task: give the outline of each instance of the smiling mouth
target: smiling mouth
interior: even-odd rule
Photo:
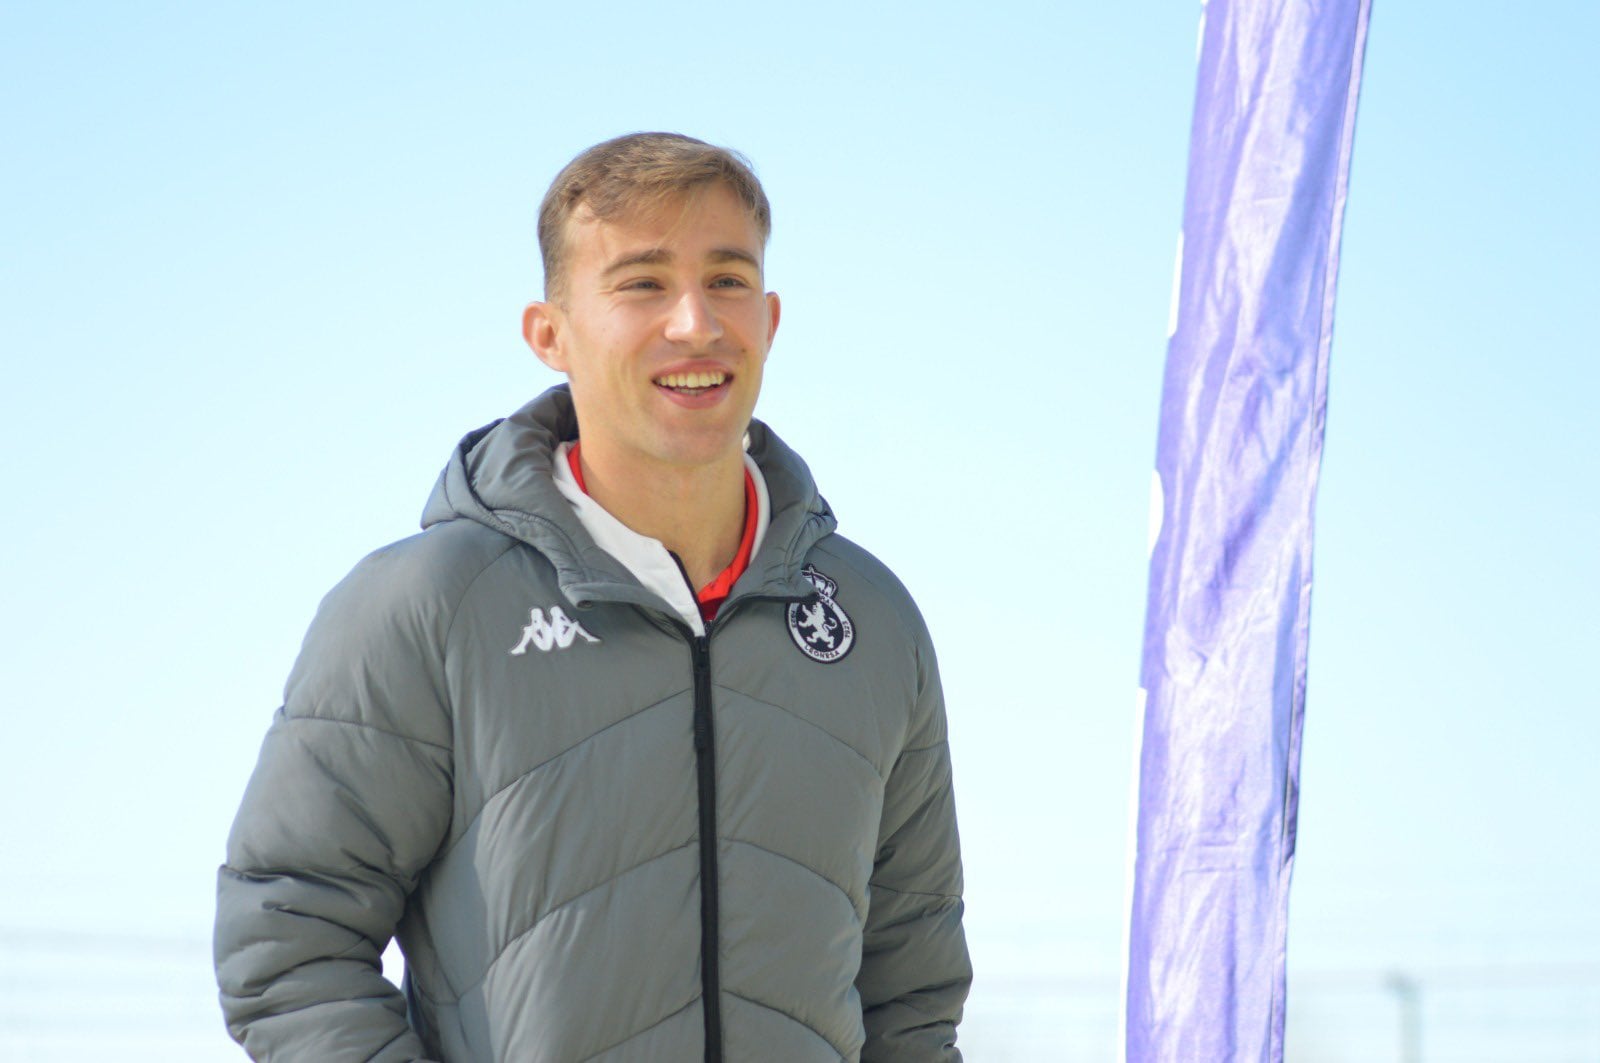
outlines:
[[[708,370],[710,371],[670,373],[653,378],[653,383],[658,387],[684,396],[698,396],[707,394],[726,385],[731,378],[727,373],[720,370]]]

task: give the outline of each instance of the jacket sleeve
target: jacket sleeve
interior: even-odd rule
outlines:
[[[862,1001],[866,1040],[861,1057],[862,1063],[959,1063],[962,1054],[955,1046],[956,1032],[972,977],[962,924],[962,875],[943,702],[931,647],[925,641],[920,648],[919,693],[908,737],[887,781],[857,988]]]
[[[405,998],[381,973],[381,959],[420,871],[430,863],[449,826],[452,794],[450,732],[443,689],[441,620],[430,620],[426,604],[396,592],[393,568],[380,554],[366,560],[328,596],[310,630],[236,816],[219,880],[214,946],[221,1003],[230,1033],[255,1060],[412,1061],[424,1058],[424,1045],[407,1024]]]

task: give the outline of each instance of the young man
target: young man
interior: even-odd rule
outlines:
[[[840,535],[803,462],[752,416],[780,308],[761,271],[771,214],[762,188],[739,156],[683,136],[640,133],[590,148],[556,177],[539,216],[547,299],[526,309],[525,335],[536,356],[570,380],[460,443],[427,504],[423,533],[371,554],[321,605],[235,821],[220,879],[215,956],[229,1030],[257,1060],[616,1061],[960,1060],[954,1034],[971,975],[961,926],[961,876],[941,694],[929,635],[905,590],[879,562]],[[408,960],[405,996],[381,977],[379,955],[396,933]]]

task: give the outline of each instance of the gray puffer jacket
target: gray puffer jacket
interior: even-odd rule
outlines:
[[[878,561],[840,536],[802,461],[757,422],[750,443],[773,500],[767,539],[702,639],[588,536],[550,479],[552,448],[578,428],[564,387],[462,441],[424,511],[425,532],[369,555],[321,604],[239,810],[221,873],[214,949],[228,1028],[257,1060],[506,1061],[949,1061],[970,971],[961,925],[961,877],[941,693],[930,639],[907,592]],[[405,996],[381,977],[379,955],[396,933],[408,960]]]

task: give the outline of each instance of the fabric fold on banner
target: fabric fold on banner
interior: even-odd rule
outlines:
[[[1287,899],[1295,843],[1300,740],[1305,694],[1315,490],[1321,458],[1338,253],[1370,0],[1212,0],[1204,9],[1184,215],[1157,449],[1161,524],[1152,548],[1142,670],[1143,714],[1125,1004],[1124,1053],[1131,1061],[1280,1061],[1283,1052]]]

